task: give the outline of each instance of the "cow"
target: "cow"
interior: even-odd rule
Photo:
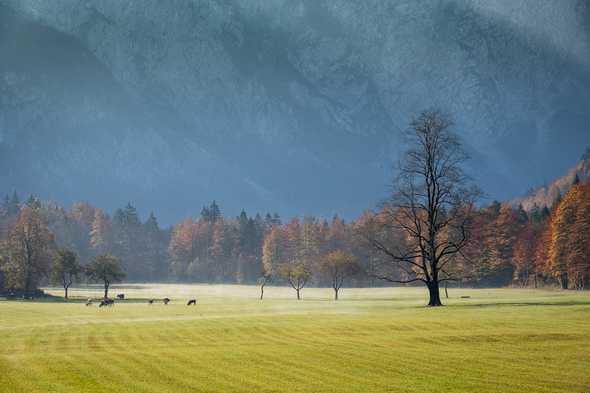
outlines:
[[[148,302],[149,305],[153,305],[155,300],[153,299],[149,299]]]
[[[163,304],[166,305],[170,302],[170,299],[166,297],[166,298],[163,299]]]
[[[187,302],[187,306],[191,306],[192,305],[196,306],[196,299],[191,299]]]
[[[99,307],[107,306],[109,307],[114,306],[115,302],[114,300],[106,298],[107,299],[102,300],[100,304],[99,303]]]
[[[90,298],[88,299],[87,300],[87,301],[85,305],[88,306],[92,305],[93,304],[93,300]]]
[[[117,299],[122,300],[126,299],[125,298],[125,294],[121,293],[116,295]]]

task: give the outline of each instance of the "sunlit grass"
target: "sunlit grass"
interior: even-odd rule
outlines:
[[[339,302],[333,302],[330,289],[304,289],[302,302],[295,300],[293,291],[287,288],[267,287],[264,301],[258,301],[258,288],[253,286],[209,285],[132,285],[113,289],[112,293],[123,292],[131,299],[110,308],[85,307],[81,300],[101,293],[98,287],[76,289],[71,293],[79,299],[68,302],[44,302],[0,301],[0,392],[193,392],[197,391],[276,392],[382,392],[590,392],[590,293],[501,289],[451,289],[447,308],[425,309],[425,291],[421,288],[344,289]],[[146,298],[173,298],[171,305],[147,305]],[[185,307],[186,299],[198,298],[197,307]]]

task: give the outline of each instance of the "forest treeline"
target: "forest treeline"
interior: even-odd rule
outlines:
[[[335,215],[331,220],[313,216],[295,217],[284,222],[277,214],[249,215],[244,211],[237,217],[224,217],[219,206],[214,202],[202,209],[200,216],[186,219],[170,228],[161,229],[153,212],[143,221],[134,206],[129,204],[110,215],[86,202],[77,203],[67,209],[55,203],[42,201],[32,196],[22,203],[16,192],[4,198],[0,211],[0,290],[30,290],[57,280],[53,270],[58,250],[69,250],[76,254],[82,268],[101,255],[113,255],[119,262],[128,282],[152,282],[255,283],[263,281],[300,285],[333,286],[335,278],[352,286],[382,285],[388,282],[379,279],[395,277],[402,280],[411,273],[388,263],[388,256],[378,250],[368,240],[368,234],[376,234],[393,249],[403,236],[385,225],[384,211],[367,211],[356,220],[347,222]],[[446,272],[458,285],[535,287],[545,285],[558,285],[563,288],[584,289],[590,281],[590,183],[576,181],[568,193],[557,199],[551,208],[534,208],[529,212],[506,203],[495,202],[477,209],[470,222],[470,243],[448,265]],[[74,280],[85,281],[84,275],[75,275]]]

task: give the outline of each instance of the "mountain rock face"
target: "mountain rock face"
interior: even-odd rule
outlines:
[[[450,113],[473,159],[469,170],[490,196],[502,200],[564,172],[590,143],[590,3],[584,0],[543,1],[425,0],[276,0],[191,0],[124,2],[117,0],[0,0],[0,191],[16,189],[67,202],[81,198],[112,208],[132,199],[142,209],[155,208],[167,223],[187,214],[195,214],[206,201],[216,198],[228,212],[277,210],[286,215],[304,213],[354,215],[385,197],[392,168],[404,148],[402,134],[414,114],[433,106]]]

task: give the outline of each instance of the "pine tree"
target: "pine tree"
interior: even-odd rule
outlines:
[[[143,276],[147,279],[161,281],[165,276],[166,270],[164,264],[164,260],[162,240],[162,235],[156,217],[152,211],[143,226],[143,237],[144,261],[145,259]]]

